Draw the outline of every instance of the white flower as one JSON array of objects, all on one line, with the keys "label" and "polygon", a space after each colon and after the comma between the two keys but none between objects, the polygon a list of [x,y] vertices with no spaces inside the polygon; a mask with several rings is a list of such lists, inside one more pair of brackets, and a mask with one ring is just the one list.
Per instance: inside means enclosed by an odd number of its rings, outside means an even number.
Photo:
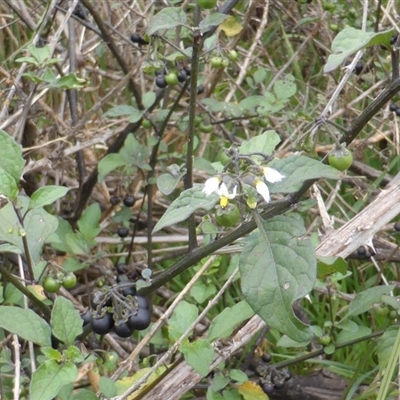
[{"label": "white flower", "polygon": [[259,179],[255,181],[255,186],[258,193],[264,198],[265,202],[269,203],[271,199],[270,197],[270,193],[268,187],[262,180]]},{"label": "white flower", "polygon": [[208,179],[205,183],[205,185],[202,191],[204,193],[208,196],[209,195],[217,191],[221,183],[221,178],[217,176],[215,176],[213,177]]},{"label": "white flower", "polygon": [[219,186],[216,191],[219,196],[220,196],[220,207],[224,209],[228,205],[229,199],[233,199],[236,195],[237,191],[237,187],[235,186],[232,193],[229,193],[228,189],[225,183],[223,181]]},{"label": "white flower", "polygon": [[280,182],[285,176],[281,174],[276,170],[272,168],[268,167],[263,167],[263,173],[264,177],[268,182],[273,183]]}]

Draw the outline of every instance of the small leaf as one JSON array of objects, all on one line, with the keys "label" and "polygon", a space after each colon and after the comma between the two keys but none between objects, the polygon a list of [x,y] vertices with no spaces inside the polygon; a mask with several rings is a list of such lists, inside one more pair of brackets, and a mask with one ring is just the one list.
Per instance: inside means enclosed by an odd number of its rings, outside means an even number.
[{"label": "small leaf", "polygon": [[266,155],[271,155],[277,145],[281,140],[278,134],[273,130],[268,130],[259,135],[256,136],[247,141],[243,141],[239,149],[240,154],[262,153]]},{"label": "small leaf", "polygon": [[393,351],[393,347],[395,343],[399,330],[398,326],[389,326],[386,330],[382,336],[378,340],[377,348],[376,349],[376,353],[378,357],[379,363],[379,368],[381,373],[386,366],[391,356]]},{"label": "small leaf", "polygon": [[168,173],[167,173],[160,175],[157,179],[157,186],[161,193],[165,195],[167,195],[171,194],[179,182],[181,177],[177,176],[178,177],[174,176]]},{"label": "small leaf", "polygon": [[89,239],[93,239],[101,232],[101,228],[99,224],[101,216],[101,211],[100,207],[98,203],[94,203],[87,207],[83,213],[77,224],[79,229],[83,236]]},{"label": "small leaf", "polygon": [[243,29],[242,25],[238,22],[236,20],[233,16],[228,16],[223,23],[222,23],[220,27],[228,37],[231,37],[236,35],[240,33]]},{"label": "small leaf", "polygon": [[0,327],[19,336],[23,339],[32,342],[41,346],[50,347],[51,345],[51,331],[49,325],[40,317],[36,313],[29,309],[24,309],[13,306],[0,306]]},{"label": "small leaf", "polygon": [[112,171],[119,167],[126,165],[126,162],[124,158],[121,154],[117,153],[112,153],[114,154],[109,154],[102,158],[99,163],[98,166],[99,178],[99,182],[102,182],[107,174]]},{"label": "small leaf", "polygon": [[[241,109],[249,111],[254,110],[264,101],[265,101],[265,97],[260,95],[253,95],[247,97],[239,102],[239,106]],[[265,72],[262,68],[259,72]]]},{"label": "small leaf", "polygon": [[177,340],[187,329],[194,321],[198,315],[198,310],[196,306],[185,301],[181,301],[175,309],[168,323],[169,331],[169,336],[171,340]]},{"label": "small leaf", "polygon": [[256,313],[267,323],[297,342],[304,342],[310,340],[313,335],[311,329],[300,321],[293,313],[292,305],[294,301],[303,297],[312,289],[316,278],[316,261],[314,248],[309,240],[303,238],[306,232],[301,217],[296,215],[274,217],[263,223],[264,232],[258,231],[253,232],[245,241],[245,246],[241,254],[240,267],[242,291],[246,300]]},{"label": "small leaf", "polygon": [[[208,299],[214,296],[217,290],[215,286],[213,284],[209,284],[209,282],[206,286],[202,281],[197,281],[195,285],[191,288],[190,293],[190,295],[194,298],[197,303],[202,304]],[[218,233],[215,226],[211,223],[210,224],[210,228],[213,229],[213,233]],[[207,227],[203,225],[207,224],[206,223],[205,221],[202,225],[202,229],[203,233],[206,231]]]},{"label": "small leaf", "polygon": [[156,99],[156,95],[155,92],[149,91],[144,94],[143,97],[142,101],[145,108],[148,109],[153,105]]},{"label": "small leaf", "polygon": [[49,85],[50,88],[73,89],[79,89],[84,87],[86,82],[86,80],[77,76],[76,73],[69,73],[69,74],[57,79]]},{"label": "small leaf", "polygon": [[51,57],[51,50],[49,45],[48,44],[42,47],[38,47],[32,44],[27,45],[27,49],[30,53],[37,61],[40,64],[42,64]]},{"label": "small leaf", "polygon": [[134,109],[130,115],[129,120],[129,122],[134,123],[140,120],[142,117],[144,113],[144,111],[142,110]]},{"label": "small leaf", "polygon": [[339,272],[344,275],[347,271],[347,262],[340,257],[328,257],[318,256],[317,273],[318,278],[322,279],[324,277],[330,275],[335,272]]},{"label": "small leaf", "polygon": [[238,390],[240,395],[242,396],[244,400],[268,400],[269,398],[264,392],[260,386],[255,382],[251,381],[247,381],[240,386]]},{"label": "small leaf", "polygon": [[274,85],[273,90],[277,99],[280,100],[286,100],[294,96],[297,90],[297,87],[294,81],[294,77],[291,75],[286,75],[285,79],[283,80],[278,80]]},{"label": "small leaf", "polygon": [[114,106],[103,115],[105,117],[114,117],[125,116],[130,115],[136,111],[138,109],[131,106],[125,105],[120,105],[118,106]]},{"label": "small leaf", "polygon": [[54,202],[65,195],[70,189],[62,186],[49,185],[40,188],[35,191],[31,196],[30,201],[28,208],[31,209],[39,208],[53,203]]},{"label": "small leaf", "polygon": [[0,168],[0,193],[8,199],[12,201],[14,201],[18,195],[19,190],[16,181],[7,171],[2,168]]},{"label": "small leaf", "polygon": [[153,233],[157,232],[165,227],[184,221],[192,214],[199,209],[209,210],[215,206],[219,198],[217,195],[211,195],[207,196],[202,191],[204,185],[194,185],[194,187],[183,191],[178,198],[173,201],[164,214],[153,229]]},{"label": "small leaf", "polygon": [[280,182],[268,185],[272,193],[293,193],[300,189],[303,183],[307,180],[323,178],[330,179],[339,179],[343,176],[342,173],[334,168],[324,164],[316,160],[300,155],[294,155],[280,160],[274,159],[268,166],[277,170],[286,177]]},{"label": "small leaf", "polygon": [[99,388],[102,393],[106,398],[110,398],[116,396],[117,394],[117,387],[114,381],[113,381],[109,378],[102,376],[99,381]]},{"label": "small leaf", "polygon": [[218,13],[213,13],[207,16],[200,22],[199,27],[202,33],[204,33],[208,31],[212,27],[220,25],[227,17],[227,15],[226,14]]},{"label": "small leaf", "polygon": [[395,287],[394,285],[386,285],[384,286],[376,286],[365,290],[357,294],[350,304],[348,312],[343,319],[361,314],[367,311],[376,303],[381,303],[381,297],[391,292]]},{"label": "small leaf", "polygon": [[187,340],[182,343],[179,349],[184,355],[186,362],[194,369],[203,377],[207,376],[209,372],[211,362],[212,362],[214,354],[214,349],[209,342],[204,339],[198,339],[194,342],[190,344]]},{"label": "small leaf", "polygon": [[63,386],[74,382],[78,374],[77,366],[69,362],[62,365],[53,360],[48,360],[40,366],[33,374],[30,386],[30,400],[53,400]]},{"label": "small leaf", "polygon": [[148,35],[152,35],[158,31],[161,30],[174,28],[181,25],[185,25],[187,21],[186,15],[184,11],[180,8],[174,7],[165,7],[150,19],[149,24],[147,30]]},{"label": "small leaf", "polygon": [[210,342],[216,339],[223,339],[229,336],[239,324],[253,316],[254,312],[251,308],[246,301],[242,301],[231,307],[225,307],[222,312],[217,315],[212,322],[210,327],[208,331],[208,339]]},{"label": "small leaf", "polygon": [[376,33],[374,32],[366,32],[362,30],[349,27],[339,32],[332,43],[332,53],[329,57],[324,69],[324,74],[334,70],[339,66],[350,56],[363,48],[381,44],[389,47],[390,38],[394,32],[394,29],[389,30]]},{"label": "small leaf", "polygon": [[371,328],[360,325],[357,325],[357,329],[355,332],[347,330],[342,330],[336,337],[335,345],[336,344],[344,343],[346,342],[358,339],[359,338],[364,337],[370,334],[371,334]]},{"label": "small leaf", "polygon": [[54,336],[66,344],[71,344],[75,342],[76,337],[82,333],[82,320],[78,312],[70,301],[65,298],[60,296],[55,301],[51,316],[51,323],[52,329]]}]

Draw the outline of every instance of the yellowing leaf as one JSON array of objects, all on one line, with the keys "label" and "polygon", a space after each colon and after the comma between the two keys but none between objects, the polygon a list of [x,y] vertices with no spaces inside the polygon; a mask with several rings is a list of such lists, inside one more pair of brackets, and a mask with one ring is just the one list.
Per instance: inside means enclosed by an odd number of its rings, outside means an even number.
[{"label": "yellowing leaf", "polygon": [[242,395],[245,400],[269,400],[269,397],[264,392],[260,386],[254,382],[250,381],[246,381],[248,382],[244,382],[241,386],[240,385],[238,390],[240,395]]},{"label": "yellowing leaf", "polygon": [[225,33],[228,37],[233,36],[234,36],[240,33],[243,28],[241,24],[237,22],[233,16],[229,16],[229,17],[225,19],[225,21],[221,24],[221,28]]},{"label": "yellowing leaf", "polygon": [[35,295],[35,297],[42,301],[46,300],[47,298],[45,294],[44,295],[44,290],[42,286],[40,285],[28,285],[27,288],[29,291]]}]

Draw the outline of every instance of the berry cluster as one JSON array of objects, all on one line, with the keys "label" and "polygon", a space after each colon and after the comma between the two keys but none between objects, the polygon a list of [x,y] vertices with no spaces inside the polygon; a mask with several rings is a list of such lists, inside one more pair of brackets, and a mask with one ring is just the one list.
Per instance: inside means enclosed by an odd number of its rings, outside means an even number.
[{"label": "berry cluster", "polygon": [[[278,370],[272,366],[267,366],[264,364],[259,364],[255,370],[255,373],[260,377],[259,384],[265,393],[270,395],[274,393],[275,390],[279,390],[283,388],[285,382],[290,380],[292,376],[291,372],[287,369]],[[269,363],[271,360],[271,355],[267,353],[264,353],[261,358],[264,363]]]},{"label": "berry cluster", "polygon": [[64,273],[59,272],[55,273],[51,273],[44,279],[43,284],[43,288],[49,293],[56,293],[62,286],[66,289],[71,289],[75,286],[77,282],[77,278],[75,274],[71,272]]},{"label": "berry cluster", "polygon": [[117,264],[117,284],[106,290],[98,290],[92,293],[90,300],[90,310],[82,316],[85,325],[90,324],[94,333],[103,335],[108,333],[113,329],[118,336],[124,338],[131,336],[135,330],[144,330],[150,325],[151,319],[150,302],[144,297],[136,294],[136,288],[135,283],[131,281],[137,277],[136,271],[130,272],[125,264]]},{"label": "berry cluster", "polygon": [[395,113],[398,116],[400,116],[400,107],[396,106],[398,105],[394,103],[391,103],[389,107],[389,109],[390,111]]},{"label": "berry cluster", "polygon": [[190,67],[189,67],[184,66],[178,73],[173,71],[166,74],[164,70],[158,71],[156,73],[156,78],[155,83],[157,87],[162,88],[166,88],[169,84],[169,86],[173,86],[179,83],[179,82],[182,83],[186,81],[191,74],[191,70]]}]

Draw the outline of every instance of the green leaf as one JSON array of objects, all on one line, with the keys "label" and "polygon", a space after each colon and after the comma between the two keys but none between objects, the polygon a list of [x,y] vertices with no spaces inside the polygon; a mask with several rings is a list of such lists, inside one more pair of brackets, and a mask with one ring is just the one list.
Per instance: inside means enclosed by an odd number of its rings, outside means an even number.
[{"label": "green leaf", "polygon": [[61,352],[51,347],[41,347],[40,351],[44,354],[46,358],[51,359],[56,361],[60,361],[62,360],[62,356]]},{"label": "green leaf", "polygon": [[198,310],[196,306],[185,301],[181,301],[175,309],[171,317],[168,322],[169,336],[171,340],[177,340],[188,328],[194,321],[198,315]]},{"label": "green leaf", "polygon": [[140,120],[142,117],[144,113],[144,110],[142,110],[134,109],[130,115],[129,120],[129,122],[134,123]]},{"label": "green leaf", "polygon": [[187,21],[186,14],[181,8],[173,7],[165,7],[159,12],[150,19],[149,24],[147,30],[148,35],[152,35],[158,31],[161,30],[174,28],[181,25],[185,25]]},{"label": "green leaf", "polygon": [[27,45],[27,49],[32,56],[36,59],[39,64],[42,64],[51,57],[51,50],[49,45],[48,44],[42,47],[38,47],[32,44]]},{"label": "green leaf", "polygon": [[2,168],[0,168],[0,194],[4,195],[7,198],[12,201],[14,201],[18,195],[19,190],[17,184],[16,180],[5,170]]},{"label": "green leaf", "polygon": [[[197,281],[195,285],[191,288],[190,293],[190,295],[194,298],[197,303],[202,304],[208,299],[214,296],[217,291],[216,287],[212,284],[208,283],[206,286],[202,281]],[[210,228],[213,229],[213,233],[218,233],[215,226],[211,223],[210,224]],[[202,223],[202,228],[203,232],[208,228],[205,226],[206,222]]]},{"label": "green leaf", "polygon": [[99,223],[101,216],[101,211],[100,207],[98,203],[94,203],[87,207],[83,213],[77,224],[79,229],[83,236],[89,239],[93,239],[101,232],[101,228]]},{"label": "green leaf", "polygon": [[200,22],[199,27],[202,33],[204,33],[209,30],[209,28],[220,25],[228,16],[226,14],[218,13],[213,13],[207,16]]},{"label": "green leaf", "polygon": [[184,355],[186,362],[194,369],[203,377],[207,376],[209,372],[211,362],[212,362],[214,354],[214,349],[209,342],[204,339],[197,339],[194,343],[189,343],[186,339],[179,348]]},{"label": "green leaf", "polygon": [[316,160],[300,155],[294,155],[280,160],[274,159],[268,166],[277,170],[286,177],[280,182],[268,185],[272,193],[293,193],[300,189],[302,185],[306,180],[323,178],[330,179],[340,179],[343,175],[342,173],[334,168],[324,164]]},{"label": "green leaf", "polygon": [[123,156],[119,153],[112,153],[114,154],[109,154],[102,158],[99,163],[98,166],[99,178],[99,182],[102,182],[107,174],[112,171],[119,167],[125,166],[126,162]]},{"label": "green leaf", "polygon": [[71,253],[77,255],[82,255],[89,254],[90,250],[90,246],[94,244],[95,243],[91,240],[83,236],[80,232],[75,232],[77,233],[70,233],[66,235],[66,244],[70,250]]},{"label": "green leaf", "polygon": [[157,186],[161,193],[165,195],[167,195],[171,194],[179,182],[180,180],[180,176],[174,176],[168,173],[164,173],[157,178]]},{"label": "green leaf", "polygon": [[65,195],[70,189],[62,186],[49,185],[40,188],[35,191],[31,196],[30,201],[28,208],[31,209],[39,208],[53,203],[54,202]]},{"label": "green leaf", "polygon": [[243,114],[243,110],[237,105],[233,103],[228,102],[220,102],[214,99],[208,98],[207,99],[203,99],[202,102],[207,108],[207,110],[214,113],[221,112],[228,116],[235,117],[239,117]]},{"label": "green leaf", "polygon": [[394,28],[389,30],[376,33],[374,32],[366,32],[359,29],[348,27],[339,32],[332,43],[332,53],[329,57],[324,69],[324,74],[332,71],[342,64],[347,58],[361,49],[375,45],[385,45],[389,48],[390,38],[394,32]]},{"label": "green leaf", "polygon": [[149,91],[144,94],[143,97],[142,101],[145,108],[145,109],[149,109],[154,103],[156,99],[156,95],[155,92]]},{"label": "green leaf", "polygon": [[136,111],[138,109],[131,106],[125,105],[119,105],[113,107],[107,111],[104,115],[104,117],[116,117],[130,115]]},{"label": "green leaf", "polygon": [[219,199],[219,197],[214,194],[207,196],[202,191],[204,185],[194,185],[194,187],[183,191],[178,198],[173,201],[164,214],[157,223],[153,230],[153,234],[167,226],[169,226],[184,221],[192,214],[199,209],[209,210],[213,208]]},{"label": "green leaf", "polygon": [[239,102],[239,106],[241,109],[249,111],[254,110],[265,100],[265,97],[260,95],[252,95],[254,96],[249,96]]},{"label": "green leaf", "polygon": [[336,272],[339,272],[344,275],[347,271],[347,262],[340,257],[329,257],[317,256],[318,261],[317,268],[317,275],[319,279],[321,279]]},{"label": "green leaf", "polygon": [[78,374],[77,366],[69,362],[62,365],[53,360],[49,360],[40,366],[33,374],[30,386],[30,400],[52,400],[58,393],[63,386],[74,382]]},{"label": "green leaf", "polygon": [[367,311],[376,303],[381,303],[381,297],[391,292],[395,287],[394,285],[386,285],[384,286],[376,286],[365,290],[357,294],[350,304],[349,307],[348,312],[343,319],[343,320],[347,318],[361,314]]},{"label": "green leaf", "polygon": [[399,329],[398,326],[390,326],[378,340],[376,351],[377,357],[378,355],[379,365],[381,373],[385,367],[386,367],[391,356],[393,351],[393,346],[394,346]]},{"label": "green leaf", "polygon": [[385,295],[381,296],[381,301],[395,309],[399,310],[400,308],[400,296],[396,296]]},{"label": "green leaf", "polygon": [[243,141],[239,149],[239,153],[241,154],[262,153],[266,155],[271,155],[277,145],[281,140],[278,134],[273,130],[268,130],[259,135],[256,136],[247,141]]},{"label": "green leaf", "polygon": [[294,96],[297,90],[297,87],[294,81],[294,77],[291,75],[287,75],[286,74],[285,79],[276,81],[274,85],[273,90],[277,99],[280,100],[286,100]]},{"label": "green leaf", "polygon": [[79,89],[85,87],[86,80],[77,76],[76,73],[72,72],[60,78],[57,78],[54,82],[50,83],[49,87],[51,88],[72,89]]},{"label": "green leaf", "polygon": [[109,378],[102,376],[99,381],[99,388],[102,393],[106,398],[110,398],[116,396],[117,394],[117,387],[114,381],[113,381]]},{"label": "green leaf", "polygon": [[41,346],[50,347],[51,345],[51,331],[49,325],[40,317],[36,313],[29,309],[24,309],[13,306],[0,306],[0,327],[19,336],[23,339],[32,342]]},{"label": "green leaf", "polygon": [[66,344],[71,344],[75,342],[76,337],[82,333],[82,320],[78,312],[70,301],[63,297],[59,296],[55,301],[51,316],[51,323],[52,329],[54,336]]},{"label": "green leaf", "polygon": [[16,246],[11,244],[6,243],[0,245],[0,253],[8,253],[21,254],[23,253],[21,249]]},{"label": "green leaf", "polygon": [[247,375],[245,372],[237,369],[232,369],[229,373],[230,378],[234,381],[239,382],[237,383],[241,384],[249,380],[248,376]]},{"label": "green leaf", "polygon": [[99,398],[93,392],[86,389],[82,389],[77,392],[73,392],[75,393],[67,400],[98,400]]},{"label": "green leaf", "polygon": [[316,278],[316,260],[314,248],[308,239],[303,238],[306,232],[300,216],[295,214],[287,216],[278,216],[262,223],[265,232],[255,231],[245,240],[245,246],[242,252],[240,262],[241,283],[244,297],[256,313],[272,327],[277,329],[292,339],[298,342],[309,341],[313,335],[311,329],[300,321],[293,313],[292,305],[294,301],[303,297],[312,289]]},{"label": "green leaf", "polygon": [[222,312],[217,315],[212,322],[208,331],[208,339],[210,342],[219,339],[223,339],[229,336],[233,332],[236,327],[244,321],[250,318],[255,314],[253,310],[246,301],[242,301],[231,307],[225,307]]},{"label": "green leaf", "polygon": [[25,161],[22,156],[22,149],[21,145],[17,144],[13,138],[4,131],[0,129],[0,168],[4,169],[9,174],[13,177],[16,183],[18,183],[22,174],[25,163]]},{"label": "green leaf", "polygon": [[336,344],[344,343],[350,341],[355,340],[357,339],[368,335],[371,334],[371,328],[360,325],[356,325],[357,327],[357,331],[343,330],[337,335],[335,343]]},{"label": "green leaf", "polygon": [[146,170],[150,170],[151,168],[147,162],[149,158],[150,154],[149,147],[145,146],[138,142],[138,141],[133,135],[129,135],[126,139],[124,145],[120,151],[120,153],[125,160],[125,164],[129,166],[136,166],[142,169]]}]

